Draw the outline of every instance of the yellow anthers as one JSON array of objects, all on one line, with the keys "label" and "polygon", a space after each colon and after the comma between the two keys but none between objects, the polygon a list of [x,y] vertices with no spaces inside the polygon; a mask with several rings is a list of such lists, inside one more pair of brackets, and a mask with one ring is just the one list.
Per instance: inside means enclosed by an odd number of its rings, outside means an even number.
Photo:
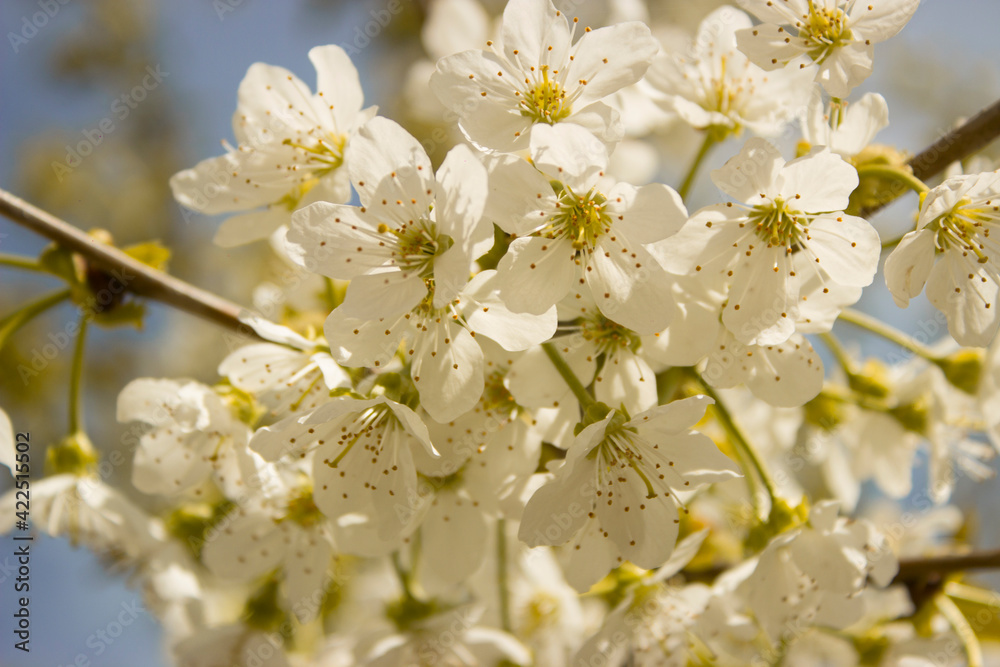
[{"label": "yellow anthers", "polygon": [[378,228],[379,232],[392,234],[397,240],[398,256],[395,263],[401,270],[415,272],[426,280],[433,276],[433,260],[454,245],[454,240],[447,235],[439,234],[435,223],[422,219],[414,224],[409,224],[400,229],[393,229],[381,223]]},{"label": "yellow anthers", "polygon": [[314,144],[309,145],[287,138],[282,141],[282,145],[287,145],[302,151],[306,154],[306,164],[315,170],[314,176],[320,177],[342,166],[347,139],[346,135],[331,135],[327,137],[318,139]]},{"label": "yellow anthers", "polygon": [[838,8],[830,9],[824,6],[817,7],[815,2],[809,1],[809,14],[805,22],[800,29],[800,37],[806,40],[810,45],[809,56],[818,63],[822,63],[831,52],[835,48],[853,40],[853,36],[847,25],[848,19],[844,12]]},{"label": "yellow anthers", "polygon": [[535,122],[542,122],[550,124],[554,124],[568,117],[572,112],[571,106],[566,99],[566,91],[558,82],[550,78],[549,66],[543,65],[540,69],[542,79],[535,82],[533,87],[526,91],[520,103],[520,111],[523,116],[531,118]]},{"label": "yellow anthers", "polygon": [[975,205],[968,199],[963,199],[948,213],[939,217],[926,226],[927,228],[936,231],[935,242],[937,252],[941,253],[953,247],[975,254],[979,263],[984,264],[990,260],[990,256],[983,251],[982,244],[974,238],[984,229],[984,224],[993,220],[990,208]]},{"label": "yellow anthers", "polygon": [[638,349],[641,341],[640,337],[629,329],[605,317],[599,313],[592,313],[581,319],[580,324],[582,337],[596,346],[599,354],[611,353],[619,349],[628,349],[634,352]]},{"label": "yellow anthers", "polygon": [[576,250],[591,250],[597,245],[597,240],[610,229],[611,217],[604,211],[607,200],[603,195],[593,189],[584,195],[577,195],[568,186],[564,188],[559,198],[558,212],[550,218],[548,226],[542,232],[542,236],[549,238],[568,238]]},{"label": "yellow anthers", "polygon": [[808,220],[805,215],[798,211],[790,209],[782,198],[775,198],[772,204],[757,205],[748,216],[750,223],[754,225],[757,236],[764,242],[773,247],[782,247],[797,251],[800,238],[804,236],[805,226]]}]

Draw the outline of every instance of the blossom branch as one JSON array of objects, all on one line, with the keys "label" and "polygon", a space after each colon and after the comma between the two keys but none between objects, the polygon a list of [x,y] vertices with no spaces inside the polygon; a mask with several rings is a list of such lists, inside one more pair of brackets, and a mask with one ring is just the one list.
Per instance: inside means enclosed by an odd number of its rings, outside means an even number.
[{"label": "blossom branch", "polygon": [[589,407],[597,403],[586,390],[586,389],[552,343],[549,342],[542,345],[544,351],[566,383],[580,404],[582,410],[585,415]]},{"label": "blossom branch", "polygon": [[1000,569],[1000,549],[962,554],[951,554],[939,556],[904,559],[900,559],[899,571],[895,578],[895,582],[909,581],[919,578],[933,575],[942,576],[949,574],[979,569]]},{"label": "blossom branch", "polygon": [[[696,373],[694,373],[704,392],[714,400],[713,408],[721,424],[732,440],[735,450],[742,463],[748,462],[754,470],[765,488],[771,500],[772,508],[777,497],[776,488],[765,466],[745,435],[734,419],[717,392]],[[749,481],[752,476],[749,470],[745,470],[745,476]],[[754,501],[756,504],[756,494],[754,493]]]},{"label": "blossom branch", "polygon": [[[1000,136],[1000,101],[997,101],[942,137],[909,160],[907,164],[912,168],[914,179],[925,181],[943,171],[949,164],[967,157],[980,150]],[[904,194],[905,190],[895,191],[877,205],[860,212],[862,217],[868,217]]]},{"label": "blossom branch", "polygon": [[0,213],[21,225],[84,257],[88,262],[120,277],[125,289],[133,294],[155,300],[191,314],[196,315],[245,336],[256,338],[256,334],[238,319],[243,308],[223,298],[141,263],[115,247],[102,243],[61,219],[0,188]]},{"label": "blossom branch", "polygon": [[937,360],[936,354],[930,349],[914,340],[909,336],[899,331],[878,319],[855,309],[845,308],[840,314],[839,319],[846,322],[867,330],[929,361]]},{"label": "blossom branch", "polygon": [[909,160],[908,164],[912,167],[914,176],[921,180],[926,180],[944,170],[949,164],[962,159],[978,151],[1000,136],[1000,101],[997,101],[971,118],[962,125],[950,132]]}]

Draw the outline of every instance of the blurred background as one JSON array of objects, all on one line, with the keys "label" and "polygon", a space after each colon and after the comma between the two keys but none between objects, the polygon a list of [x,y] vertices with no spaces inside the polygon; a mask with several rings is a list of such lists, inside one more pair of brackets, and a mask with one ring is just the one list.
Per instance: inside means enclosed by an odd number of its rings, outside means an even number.
[{"label": "blurred background", "polygon": [[[265,242],[229,251],[210,242],[220,220],[183,210],[171,197],[167,181],[174,172],[221,153],[220,140],[232,140],[230,123],[238,84],[251,63],[261,61],[286,67],[312,86],[316,76],[306,54],[313,45],[332,43],[346,47],[360,70],[367,102],[421,135],[431,136],[437,125],[423,110],[432,94],[410,85],[410,98],[403,98],[410,63],[430,57],[419,39],[429,0],[285,0],[5,0],[0,6],[4,40],[0,54],[0,186],[84,229],[108,229],[118,246],[158,239],[173,251],[169,272],[244,305],[252,304],[252,287],[282,269]],[[996,38],[1000,7],[996,0],[926,0],[900,36],[876,48],[876,72],[854,95],[877,90],[888,100],[891,124],[876,140],[915,152],[967,117],[1000,97],[1000,42]],[[164,666],[156,621],[144,613],[109,644],[93,638],[138,598],[123,572],[110,571],[99,558],[62,540],[44,539],[34,543],[31,574],[32,654],[13,650],[11,558],[15,542],[1,538],[0,553],[0,666],[70,665],[82,654],[92,665]],[[211,383],[217,379],[216,366],[228,349],[225,335],[212,325],[150,302],[144,328],[91,328],[84,372],[86,424],[95,446],[104,454],[120,446],[123,428],[115,422],[115,396],[128,381],[141,376],[188,377]],[[72,305],[64,305],[37,319],[0,350],[0,404],[13,419],[15,431],[31,431],[35,471],[42,467],[43,447],[66,434],[70,346],[38,366],[38,374],[23,382],[18,368],[32,365],[43,346],[75,319]],[[895,308],[879,276],[859,306],[914,334],[924,330],[932,340],[944,332],[923,296],[903,312]],[[0,267],[0,317],[61,286],[54,279]],[[720,1],[710,0],[652,0],[654,18],[668,19],[689,30]],[[36,256],[47,242],[0,218],[0,252]],[[975,517],[1000,499],[995,483],[960,485],[954,501]],[[905,230],[916,201],[912,196],[879,214],[879,229]],[[658,178],[676,187],[696,143],[679,139],[680,157],[660,165]],[[586,23],[599,24],[609,12],[608,3],[589,1],[571,10]],[[1000,545],[1000,525],[981,520],[975,530],[981,546]],[[719,200],[703,169],[691,209]],[[94,145],[91,153],[66,169],[68,148],[86,139]],[[707,167],[716,168],[739,149],[737,140],[714,150]],[[117,468],[108,482],[127,489],[131,466]],[[870,345],[865,351],[885,356],[893,349]],[[10,488],[10,476],[0,472],[0,492]],[[845,326],[837,331],[848,341],[860,340]],[[99,132],[99,122],[111,118],[113,130]],[[503,3],[484,3],[495,16]],[[395,8],[384,27],[377,19]],[[155,500],[138,499],[155,511]]]}]

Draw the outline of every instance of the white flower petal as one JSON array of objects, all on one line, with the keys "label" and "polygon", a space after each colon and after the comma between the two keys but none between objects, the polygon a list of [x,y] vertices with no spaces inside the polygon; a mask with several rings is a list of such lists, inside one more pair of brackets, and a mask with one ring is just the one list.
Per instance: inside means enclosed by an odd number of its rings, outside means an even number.
[{"label": "white flower petal", "polygon": [[567,240],[553,240],[537,237],[514,239],[497,267],[500,297],[512,311],[539,314],[545,313],[570,291],[576,271],[575,251]]},{"label": "white flower petal", "polygon": [[377,251],[378,235],[377,223],[354,207],[320,202],[295,212],[292,216],[287,237],[288,244],[301,248],[301,254],[294,256],[295,260],[309,271],[337,279],[350,279],[386,265],[390,254]]},{"label": "white flower petal", "polygon": [[649,244],[664,240],[679,231],[688,217],[686,208],[677,192],[665,185],[657,183],[649,184],[638,188],[621,182],[608,193],[609,204],[607,210],[614,220],[614,229],[626,235],[630,240],[643,244]]},{"label": "white flower petal", "polygon": [[349,56],[341,47],[334,45],[325,45],[312,48],[308,55],[317,72],[317,83],[318,103],[328,109],[334,120],[333,132],[346,133],[352,129],[356,119],[363,106],[363,94],[358,73]]},{"label": "white flower petal", "polygon": [[764,195],[770,196],[774,189],[773,184],[785,163],[779,151],[765,139],[751,138],[746,143],[739,154],[728,160],[722,168],[711,171],[711,178],[719,189],[738,201],[754,204]]},{"label": "white flower petal", "polygon": [[609,26],[586,32],[574,47],[574,58],[569,65],[567,81],[587,81],[577,101],[582,105],[599,100],[619,90],[637,82],[642,78],[659,49],[658,43],[652,36],[648,27],[641,22],[628,22]]},{"label": "white flower petal", "polygon": [[411,371],[412,376],[420,395],[422,407],[437,421],[448,421],[471,409],[480,398],[484,385],[484,360],[482,350],[467,330],[448,320],[439,324],[430,324],[416,342]]},{"label": "white flower petal", "polygon": [[551,178],[558,180],[579,194],[585,193],[597,180],[600,173],[607,169],[608,155],[605,145],[596,137],[588,131],[577,125],[570,123],[560,123],[555,125],[540,124],[533,128],[530,141],[532,158],[536,167]]},{"label": "white flower petal", "polygon": [[827,148],[814,148],[810,153],[787,163],[781,171],[775,182],[777,193],[797,210],[812,212],[841,211],[848,206],[850,195],[860,182],[855,167]]},{"label": "white flower petal", "polygon": [[541,315],[533,315],[526,313],[516,313],[508,309],[500,297],[497,273],[493,271],[482,271],[469,283],[462,295],[464,301],[471,302],[471,306],[464,306],[463,311],[470,331],[486,336],[495,341],[508,351],[522,351],[546,341],[555,333],[558,325],[556,310],[554,306]]},{"label": "white flower petal", "polygon": [[906,234],[885,261],[884,269],[886,284],[897,306],[904,308],[908,306],[910,300],[921,293],[934,266],[935,258],[935,232],[927,229],[921,229]]},{"label": "white flower petal", "polygon": [[414,308],[427,296],[427,288],[425,282],[418,274],[394,270],[387,270],[379,272],[355,276],[348,286],[344,301],[337,309],[341,316],[352,319],[373,320],[380,318],[390,320],[400,317]]},{"label": "white flower petal", "polygon": [[337,308],[325,320],[324,333],[331,348],[332,354],[337,363],[353,367],[384,366],[392,360],[402,339],[412,328],[405,316],[401,316],[394,319],[363,320],[347,317]]},{"label": "white flower petal", "polygon": [[986,265],[973,261],[968,261],[958,252],[953,251],[944,253],[931,271],[926,288],[927,296],[931,303],[946,315],[950,334],[963,346],[978,347],[987,347],[995,336],[1000,320],[1000,308],[997,304],[999,287],[995,281],[996,273],[987,270]]},{"label": "white flower petal", "polygon": [[845,214],[834,217],[819,217],[810,222],[808,248],[815,257],[814,261],[835,283],[846,286],[863,287],[871,284],[877,269],[881,248],[881,243],[877,232],[866,220],[853,216]]},{"label": "white flower petal", "polygon": [[263,209],[229,217],[221,223],[213,239],[215,245],[225,248],[235,247],[263,239],[268,237],[283,224],[287,224],[290,220],[290,211],[276,206],[269,206]]},{"label": "white flower petal", "polygon": [[437,493],[421,525],[421,557],[418,571],[421,582],[431,590],[447,590],[468,578],[482,564],[489,539],[488,528],[482,510],[474,506],[472,500],[460,493],[450,490]]},{"label": "white flower petal", "polygon": [[426,212],[433,200],[434,182],[432,165],[423,148],[417,140],[396,123],[383,117],[375,117],[364,124],[353,138],[347,149],[347,164],[351,179],[364,205],[378,200],[377,193],[384,180],[393,184],[396,190],[417,201],[413,206]]},{"label": "white flower petal", "polygon": [[624,246],[627,239],[618,238],[614,241],[606,235],[600,239],[585,272],[586,281],[602,314],[608,318],[641,334],[652,334],[663,330],[669,325],[673,301],[670,276],[641,245],[633,244],[629,247]]}]

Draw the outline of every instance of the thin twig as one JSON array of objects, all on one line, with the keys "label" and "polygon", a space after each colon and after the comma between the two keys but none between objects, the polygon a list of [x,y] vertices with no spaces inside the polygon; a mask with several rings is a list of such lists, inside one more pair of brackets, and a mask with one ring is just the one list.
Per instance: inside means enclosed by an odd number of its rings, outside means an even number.
[{"label": "thin twig", "polygon": [[[943,136],[909,160],[907,164],[912,168],[914,176],[922,182],[942,172],[949,164],[961,160],[979,151],[1000,136],[1000,101],[997,101],[961,125]],[[876,205],[861,211],[861,217],[869,217],[910,190],[907,186],[898,185],[888,193],[888,197]]]},{"label": "thin twig", "polygon": [[981,569],[1000,569],[1000,549],[963,554],[904,559],[900,560],[899,571],[895,579],[896,582],[913,580],[920,577],[930,575],[943,575],[970,570]]},{"label": "thin twig", "polygon": [[926,180],[944,170],[949,164],[962,159],[982,149],[1000,135],[1000,101],[997,101],[971,118],[962,125],[950,132],[909,160],[908,164],[912,167],[914,175],[921,180]]},{"label": "thin twig", "polygon": [[136,295],[155,300],[206,319],[249,338],[258,338],[251,328],[241,322],[238,317],[246,310],[236,304],[144,264],[116,248],[101,242],[61,219],[0,188],[0,213],[21,225],[84,257],[89,263],[106,271],[119,280],[126,290]]}]

